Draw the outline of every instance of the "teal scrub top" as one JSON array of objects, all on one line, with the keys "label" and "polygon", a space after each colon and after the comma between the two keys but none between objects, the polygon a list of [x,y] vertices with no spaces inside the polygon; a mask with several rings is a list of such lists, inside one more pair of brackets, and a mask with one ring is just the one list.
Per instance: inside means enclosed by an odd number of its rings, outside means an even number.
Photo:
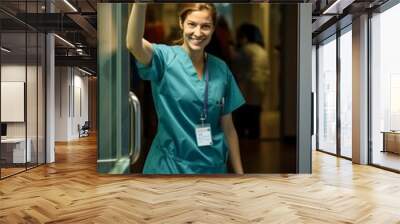
[{"label": "teal scrub top", "polygon": [[204,77],[199,81],[196,70],[189,56],[181,46],[170,46],[159,44],[153,44],[153,57],[148,67],[136,61],[140,77],[145,80],[150,80],[154,104],[158,119],[157,133],[153,141],[143,169],[143,174],[196,174],[227,173],[228,150],[227,145],[221,125],[221,116],[225,115],[230,113],[245,103],[244,99],[227,65],[220,59],[207,53],[207,66],[209,74],[208,109],[208,116],[206,122],[211,125],[213,145],[199,147],[196,140],[195,127],[201,123],[200,116],[203,108],[205,89],[205,81]]}]

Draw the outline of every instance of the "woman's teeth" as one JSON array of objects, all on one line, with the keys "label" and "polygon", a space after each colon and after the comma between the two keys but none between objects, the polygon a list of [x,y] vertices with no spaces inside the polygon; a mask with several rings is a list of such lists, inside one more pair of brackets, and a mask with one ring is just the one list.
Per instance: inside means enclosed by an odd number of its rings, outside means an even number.
[{"label": "woman's teeth", "polygon": [[192,37],[191,42],[198,44],[202,42],[204,40],[200,39],[193,39]]}]

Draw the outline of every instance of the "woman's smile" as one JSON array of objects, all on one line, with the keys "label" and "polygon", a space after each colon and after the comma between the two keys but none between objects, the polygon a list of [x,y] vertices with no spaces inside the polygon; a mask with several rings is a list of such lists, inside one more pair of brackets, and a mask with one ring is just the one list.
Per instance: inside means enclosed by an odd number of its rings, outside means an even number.
[{"label": "woman's smile", "polygon": [[190,42],[196,45],[200,45],[204,42],[205,38],[199,38],[193,37],[189,37]]}]

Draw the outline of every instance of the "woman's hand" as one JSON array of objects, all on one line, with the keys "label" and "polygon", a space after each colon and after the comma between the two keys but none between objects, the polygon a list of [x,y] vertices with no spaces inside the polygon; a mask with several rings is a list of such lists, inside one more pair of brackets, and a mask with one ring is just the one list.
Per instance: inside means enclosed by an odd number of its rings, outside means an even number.
[{"label": "woman's hand", "polygon": [[145,17],[147,5],[146,3],[133,3],[128,23],[126,41],[126,45],[129,51],[135,56],[136,60],[145,65],[148,65],[151,61],[153,52],[152,45],[148,41],[143,38],[144,33],[145,21]]},{"label": "woman's hand", "polygon": [[227,141],[230,153],[229,152],[231,162],[234,170],[236,174],[244,174],[241,159],[239,145],[238,137],[232,120],[232,116],[229,112],[229,114],[222,116],[221,121],[222,128],[226,139]]}]

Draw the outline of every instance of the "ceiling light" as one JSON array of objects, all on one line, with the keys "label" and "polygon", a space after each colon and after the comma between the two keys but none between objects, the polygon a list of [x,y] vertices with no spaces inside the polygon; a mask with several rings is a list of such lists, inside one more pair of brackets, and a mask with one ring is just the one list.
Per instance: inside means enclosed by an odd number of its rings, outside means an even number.
[{"label": "ceiling light", "polygon": [[64,1],[74,12],[78,12],[78,11],[68,0],[64,0]]},{"label": "ceiling light", "polygon": [[84,73],[90,76],[92,76],[92,74],[87,71],[82,69],[78,67],[78,71],[79,70]]},{"label": "ceiling light", "polygon": [[73,48],[75,48],[75,45],[74,45],[70,42],[60,36],[56,34],[53,35],[62,41],[66,44]]},{"label": "ceiling light", "polygon": [[87,55],[85,51],[84,53],[84,50],[80,48],[77,48],[76,51],[78,55]]},{"label": "ceiling light", "polygon": [[3,51],[7,53],[10,53],[12,51],[4,47],[1,47],[1,51]]}]

